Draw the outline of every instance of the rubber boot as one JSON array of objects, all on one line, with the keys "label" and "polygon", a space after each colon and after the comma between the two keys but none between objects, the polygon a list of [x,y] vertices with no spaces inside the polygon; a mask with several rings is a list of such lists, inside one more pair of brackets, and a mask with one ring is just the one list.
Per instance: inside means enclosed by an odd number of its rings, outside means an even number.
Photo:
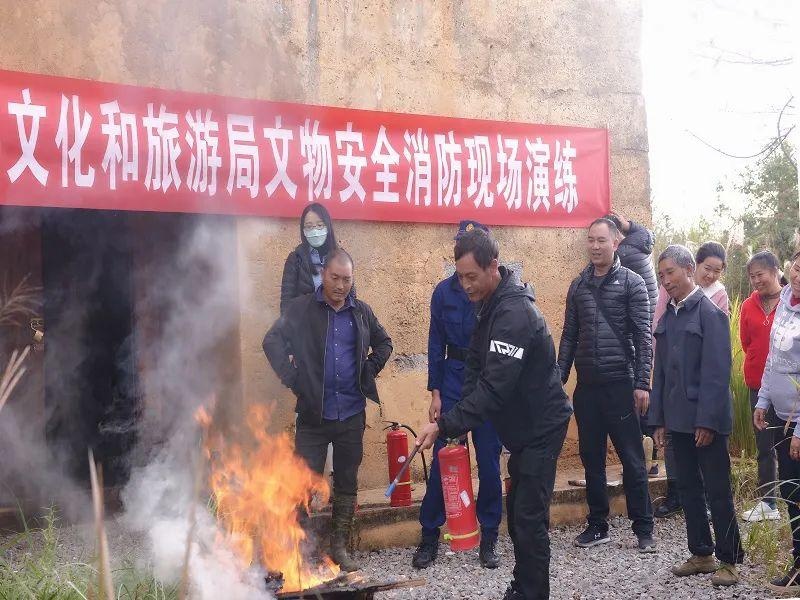
[{"label": "rubber boot", "polygon": [[331,556],[332,560],[345,572],[352,572],[360,569],[359,564],[350,557],[347,550],[353,529],[356,500],[356,495],[334,495],[332,506]]}]

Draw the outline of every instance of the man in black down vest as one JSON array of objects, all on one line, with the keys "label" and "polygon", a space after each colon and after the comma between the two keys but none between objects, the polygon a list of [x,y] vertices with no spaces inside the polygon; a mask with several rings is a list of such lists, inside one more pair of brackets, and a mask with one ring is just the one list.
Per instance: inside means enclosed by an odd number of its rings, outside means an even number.
[{"label": "man in black down vest", "polygon": [[652,350],[649,301],[645,283],[639,275],[621,265],[616,252],[619,242],[619,231],[612,221],[602,218],[593,222],[588,229],[587,246],[590,263],[570,285],[558,358],[562,381],[566,383],[574,361],[578,378],[573,401],[579,436],[579,450],[585,472],[587,502],[589,507],[588,528],[574,540],[578,547],[589,547],[609,542],[608,523],[609,506],[606,488],[606,454],[609,435],[623,466],[623,479],[628,513],[641,552],[653,552],[657,547],[652,537],[653,519],[639,417],[648,413]]}]

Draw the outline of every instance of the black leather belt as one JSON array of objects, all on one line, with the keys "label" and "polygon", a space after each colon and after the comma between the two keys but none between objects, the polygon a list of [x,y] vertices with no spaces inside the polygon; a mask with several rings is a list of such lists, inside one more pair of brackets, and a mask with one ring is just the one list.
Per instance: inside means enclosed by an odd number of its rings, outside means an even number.
[{"label": "black leather belt", "polygon": [[468,349],[448,344],[446,346],[446,358],[460,361],[465,362],[467,357],[467,350]]}]

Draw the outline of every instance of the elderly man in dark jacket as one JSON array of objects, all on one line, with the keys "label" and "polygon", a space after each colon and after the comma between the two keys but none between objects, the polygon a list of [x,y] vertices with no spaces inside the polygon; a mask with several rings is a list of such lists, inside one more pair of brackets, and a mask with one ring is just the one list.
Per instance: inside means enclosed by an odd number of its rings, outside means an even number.
[{"label": "elderly man in dark jacket", "polygon": [[471,301],[478,303],[477,323],[467,352],[466,371],[461,400],[434,422],[427,424],[421,431],[416,444],[424,449],[431,447],[438,437],[455,438],[489,420],[510,452],[509,469],[512,489],[507,497],[508,528],[514,548],[515,564],[512,581],[504,596],[504,600],[544,600],[549,598],[549,508],[554,486],[557,461],[566,433],[571,411],[559,378],[553,341],[544,317],[536,306],[533,291],[528,285],[521,285],[514,273],[498,265],[498,245],[488,232],[475,229],[458,239],[455,249],[456,270],[463,289]]},{"label": "elderly man in dark jacket", "polygon": [[263,348],[269,362],[283,384],[290,388],[297,397],[296,410],[297,416],[295,450],[318,474],[323,472],[328,444],[333,443],[334,479],[331,548],[331,558],[345,571],[357,570],[358,566],[347,554],[346,544],[350,537],[356,501],[358,469],[362,459],[366,398],[379,402],[375,378],[384,366],[392,351],[391,340],[368,305],[352,296],[353,260],[343,249],[331,251],[322,272],[322,285],[313,293],[293,299],[263,339]]},{"label": "elderly man in dark jacket", "polygon": [[609,542],[608,523],[609,506],[606,487],[606,462],[607,440],[609,436],[623,465],[623,479],[628,513],[641,552],[653,552],[657,547],[652,537],[653,521],[639,415],[646,414],[649,400],[652,344],[650,326],[650,309],[645,283],[639,275],[621,265],[616,253],[620,235],[612,221],[602,218],[592,223],[588,230],[587,242],[590,264],[572,283],[567,293],[567,303],[558,359],[562,381],[566,383],[574,360],[578,379],[573,401],[578,428],[580,456],[585,470],[587,502],[589,506],[588,527],[574,541],[578,547],[589,547]]},{"label": "elderly man in dark jacket", "polygon": [[[735,565],[744,559],[732,497],[727,439],[732,429],[732,405],[729,386],[732,365],[730,332],[728,316],[717,308],[694,282],[695,262],[691,252],[683,246],[671,245],[659,257],[658,270],[661,281],[671,298],[670,305],[654,331],[657,341],[652,400],[648,419],[657,428],[654,435],[657,444],[663,447],[665,430],[671,434],[678,473],[679,494],[685,515],[689,550],[693,554],[684,564],[673,566],[673,574],[681,576],[715,572],[711,582],[715,585],[734,585],[738,579]],[[712,542],[704,495],[708,496],[716,543]],[[717,567],[713,552],[722,564]]]}]

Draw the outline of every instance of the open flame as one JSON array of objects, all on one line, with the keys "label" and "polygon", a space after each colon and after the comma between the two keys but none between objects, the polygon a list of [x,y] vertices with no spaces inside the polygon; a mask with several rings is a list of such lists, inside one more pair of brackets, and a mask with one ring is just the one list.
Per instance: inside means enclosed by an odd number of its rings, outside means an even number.
[{"label": "open flame", "polygon": [[287,433],[267,434],[270,411],[266,406],[252,405],[248,410],[247,425],[250,439],[245,443],[212,434],[212,417],[202,407],[196,415],[204,431],[204,446],[209,462],[209,481],[220,524],[226,533],[227,542],[247,568],[257,561],[270,572],[280,572],[283,577],[282,591],[300,591],[321,584],[337,576],[340,569],[325,556],[323,564],[312,564],[303,557],[303,544],[307,537],[298,520],[298,509],[307,511],[314,494],[325,503],[331,494],[326,479],[313,471],[293,452],[293,442]]}]

